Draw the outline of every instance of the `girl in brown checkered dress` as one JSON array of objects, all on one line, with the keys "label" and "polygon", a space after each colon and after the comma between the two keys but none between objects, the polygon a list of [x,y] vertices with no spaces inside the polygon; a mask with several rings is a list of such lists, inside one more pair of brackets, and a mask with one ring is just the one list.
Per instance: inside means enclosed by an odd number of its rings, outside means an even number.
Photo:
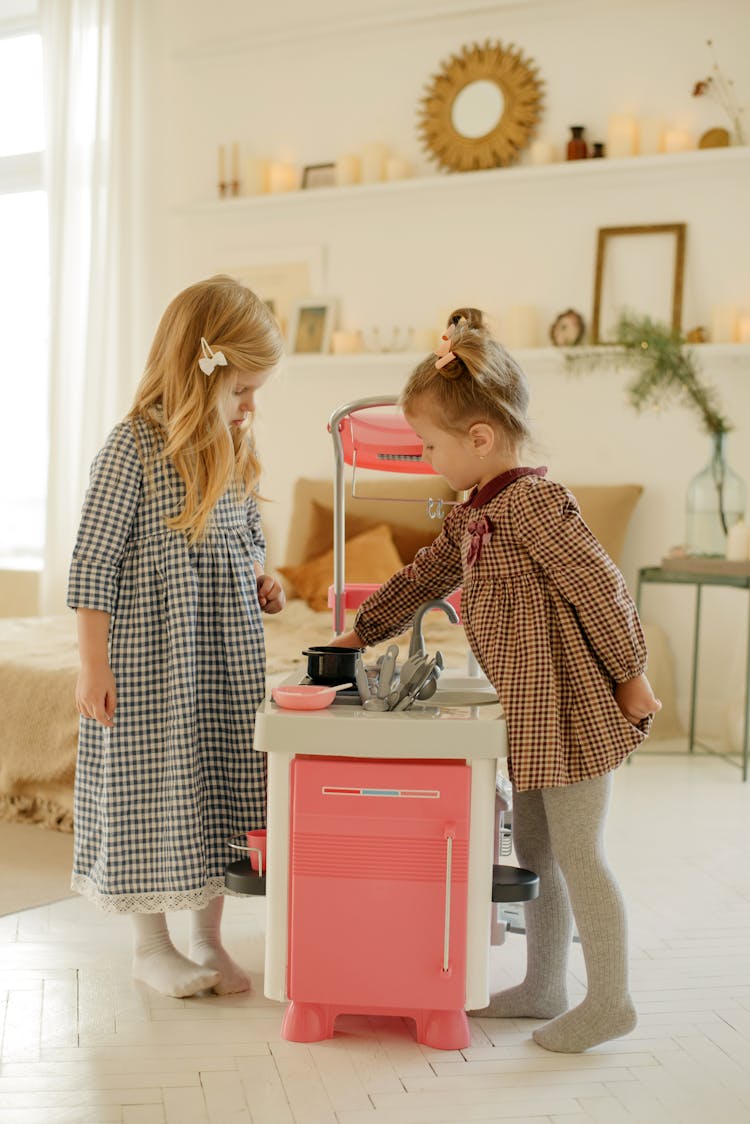
[{"label": "girl in brown checkered dress", "polygon": [[[551,1020],[532,1034],[537,1043],[552,1051],[577,1053],[633,1030],[637,1020],[628,985],[626,919],[622,897],[604,854],[603,835],[614,771],[643,740],[660,705],[645,675],[646,651],[638,615],[621,574],[582,519],[574,495],[546,477],[546,469],[522,466],[522,446],[529,436],[527,380],[518,365],[489,334],[477,309],[454,312],[436,352],[413,371],[400,400],[407,419],[423,442],[425,459],[458,491],[470,491],[469,499],[451,510],[438,537],[361,606],[351,632],[336,639],[337,644],[372,645],[405,631],[419,604],[462,587],[462,621],[473,653],[498,694],[507,718],[510,775],[513,785],[513,839],[519,863],[540,875],[540,897],[526,905],[527,973],[521,985],[492,996],[489,1006],[473,1015]],[[588,973],[584,1002],[568,1011],[567,962],[575,919]]]}]

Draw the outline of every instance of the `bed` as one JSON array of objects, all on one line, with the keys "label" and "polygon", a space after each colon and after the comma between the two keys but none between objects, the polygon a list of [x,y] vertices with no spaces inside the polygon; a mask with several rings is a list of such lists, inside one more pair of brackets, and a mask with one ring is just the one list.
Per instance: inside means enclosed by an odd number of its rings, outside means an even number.
[{"label": "bed", "polygon": [[[35,823],[60,831],[72,831],[72,801],[78,721],[73,699],[78,666],[74,615],[0,619],[0,819]],[[332,482],[301,479],[295,487],[283,565],[268,567],[282,575],[289,601],[283,613],[266,618],[267,678],[271,684],[307,662],[302,654],[305,646],[329,642],[333,618],[326,604],[332,572]],[[347,581],[381,581],[437,533],[440,524],[428,516],[426,503],[412,501],[427,494],[423,479],[395,478],[370,483],[356,498],[347,496]],[[619,558],[629,518],[640,493],[638,485],[575,488],[585,518],[614,559]],[[425,621],[425,639],[428,650],[441,649],[447,667],[465,667],[468,652],[462,628],[450,624],[442,613],[429,613]],[[677,731],[667,665],[657,672],[652,655],[651,675],[667,705],[658,720],[660,736],[673,736]],[[429,478],[429,495],[445,504],[456,499],[442,482]],[[409,634],[398,639],[402,655],[408,646]],[[668,663],[668,654],[659,655],[660,664]],[[386,646],[373,650],[377,656]]]}]

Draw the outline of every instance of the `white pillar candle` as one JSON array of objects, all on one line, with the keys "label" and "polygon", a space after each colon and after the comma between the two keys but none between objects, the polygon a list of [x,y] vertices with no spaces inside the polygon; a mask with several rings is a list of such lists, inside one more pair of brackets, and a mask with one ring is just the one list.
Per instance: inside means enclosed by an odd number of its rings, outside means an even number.
[{"label": "white pillar candle", "polygon": [[339,330],[332,332],[331,338],[331,347],[332,353],[341,355],[348,354],[355,354],[363,351],[363,345],[360,331],[355,332]]},{"label": "white pillar candle", "polygon": [[223,144],[218,146],[218,182],[221,184],[226,182],[225,165],[225,147]]},{"label": "white pillar candle", "polygon": [[281,193],[290,191],[295,189],[296,185],[296,170],[293,165],[282,162],[270,162],[268,169],[268,190],[272,193]]},{"label": "white pillar candle", "polygon": [[401,157],[393,155],[386,157],[384,167],[384,177],[387,181],[396,180],[407,178],[411,175],[411,168],[408,162]]},{"label": "white pillar candle", "polygon": [[342,154],[336,161],[334,173],[334,181],[337,186],[347,186],[359,183],[361,178],[361,164],[359,156],[355,154]]},{"label": "white pillar candle", "polygon": [[502,342],[509,348],[532,348],[538,345],[538,320],[536,307],[530,306],[514,305],[509,308],[505,318],[506,328]]},{"label": "white pillar candle", "polygon": [[621,157],[628,157],[638,153],[638,125],[636,120],[633,116],[625,114],[614,114],[609,117],[607,131],[606,152],[608,157],[614,158]]},{"label": "white pillar candle", "polygon": [[728,530],[726,549],[726,559],[732,561],[746,561],[750,556],[750,529],[743,520],[739,520]]},{"label": "white pillar candle", "polygon": [[231,156],[231,170],[232,181],[237,182],[239,181],[240,171],[240,165],[239,144],[235,141],[232,145]]},{"label": "white pillar candle", "polygon": [[655,119],[643,119],[639,121],[640,144],[640,154],[647,155],[657,154],[663,151],[664,124],[663,121]]},{"label": "white pillar candle", "polygon": [[738,334],[737,313],[736,305],[717,305],[712,308],[711,319],[711,342],[715,343],[730,342],[735,342]]},{"label": "white pillar candle", "polygon": [[268,161],[255,157],[245,158],[243,169],[242,191],[244,195],[251,196],[265,193],[268,189],[267,181],[268,171]]},{"label": "white pillar candle", "polygon": [[662,144],[664,153],[677,153],[690,150],[694,147],[690,133],[686,130],[677,128],[671,128],[664,131]]},{"label": "white pillar candle", "polygon": [[737,324],[737,342],[744,343],[750,343],[750,315],[744,315],[739,318]]},{"label": "white pillar candle", "polygon": [[551,163],[555,161],[555,149],[551,142],[544,140],[536,140],[529,146],[529,160],[532,165],[543,165]]},{"label": "white pillar candle", "polygon": [[373,142],[363,147],[361,158],[361,179],[363,183],[379,182],[383,180],[385,172],[385,163],[388,153],[388,149],[383,143]]}]

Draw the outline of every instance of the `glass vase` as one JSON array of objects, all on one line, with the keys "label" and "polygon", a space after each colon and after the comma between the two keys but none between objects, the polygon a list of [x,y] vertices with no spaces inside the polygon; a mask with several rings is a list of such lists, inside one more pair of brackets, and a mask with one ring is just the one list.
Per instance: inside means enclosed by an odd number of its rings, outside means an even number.
[{"label": "glass vase", "polygon": [[726,456],[726,432],[712,434],[712,452],[710,461],[689,483],[687,493],[686,548],[688,555],[704,557],[725,557],[728,529],[745,516],[745,483],[729,466]]}]

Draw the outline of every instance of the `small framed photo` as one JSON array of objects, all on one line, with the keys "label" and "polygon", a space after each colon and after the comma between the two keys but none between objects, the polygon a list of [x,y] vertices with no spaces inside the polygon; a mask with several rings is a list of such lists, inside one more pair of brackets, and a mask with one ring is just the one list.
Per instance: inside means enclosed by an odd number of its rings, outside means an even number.
[{"label": "small framed photo", "polygon": [[598,229],[591,336],[591,344],[608,343],[621,313],[626,310],[649,315],[652,319],[665,322],[676,330],[681,328],[686,229],[683,223],[602,228]]},{"label": "small framed photo", "polygon": [[329,352],[331,335],[337,310],[336,301],[330,298],[309,298],[296,303],[293,309],[290,322],[289,343],[291,352],[297,354],[323,354]]},{"label": "small framed photo", "polygon": [[301,185],[302,190],[313,189],[325,187],[330,187],[335,185],[335,163],[326,163],[322,164],[305,166],[303,170]]}]

